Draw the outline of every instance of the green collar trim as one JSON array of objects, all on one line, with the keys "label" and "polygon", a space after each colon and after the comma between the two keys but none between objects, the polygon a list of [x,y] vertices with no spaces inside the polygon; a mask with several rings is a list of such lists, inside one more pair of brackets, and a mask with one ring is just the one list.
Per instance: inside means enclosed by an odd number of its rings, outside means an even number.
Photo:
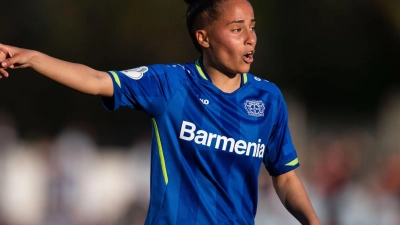
[{"label": "green collar trim", "polygon": [[[199,59],[195,61],[196,68],[200,75],[203,79],[208,80],[207,76],[206,76],[201,67],[199,61]],[[246,84],[248,82],[248,78],[247,73],[243,73],[242,75],[243,79],[243,84]]]},{"label": "green collar trim", "polygon": [[196,63],[196,68],[200,75],[203,79],[208,80],[202,69],[200,65],[199,60],[196,60],[195,65]]}]

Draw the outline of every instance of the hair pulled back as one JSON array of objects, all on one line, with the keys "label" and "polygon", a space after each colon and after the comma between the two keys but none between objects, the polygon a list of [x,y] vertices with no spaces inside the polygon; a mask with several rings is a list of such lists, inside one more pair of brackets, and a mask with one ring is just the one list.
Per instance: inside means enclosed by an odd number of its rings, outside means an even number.
[{"label": "hair pulled back", "polygon": [[219,17],[221,13],[220,9],[220,3],[227,1],[228,0],[184,0],[188,5],[186,16],[187,29],[194,45],[201,54],[201,47],[197,40],[196,35],[196,31],[202,29],[206,27],[206,25],[210,24],[214,21]]}]

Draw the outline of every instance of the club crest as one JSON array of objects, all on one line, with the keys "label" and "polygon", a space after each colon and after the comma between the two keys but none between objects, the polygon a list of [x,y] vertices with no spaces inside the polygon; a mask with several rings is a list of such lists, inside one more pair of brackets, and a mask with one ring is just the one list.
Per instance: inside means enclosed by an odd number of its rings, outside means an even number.
[{"label": "club crest", "polygon": [[148,67],[144,66],[140,67],[139,67],[128,70],[120,71],[129,77],[135,80],[138,80],[142,78],[144,73],[148,71]]},{"label": "club crest", "polygon": [[258,117],[264,116],[265,107],[262,101],[260,100],[246,100],[245,104],[244,102],[244,107],[249,115],[251,116]]}]

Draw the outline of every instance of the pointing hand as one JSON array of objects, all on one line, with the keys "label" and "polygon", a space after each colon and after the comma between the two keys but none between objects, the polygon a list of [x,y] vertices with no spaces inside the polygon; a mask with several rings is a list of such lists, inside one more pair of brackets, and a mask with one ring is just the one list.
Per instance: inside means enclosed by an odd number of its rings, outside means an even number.
[{"label": "pointing hand", "polygon": [[30,66],[30,60],[31,60],[34,53],[34,51],[26,49],[19,48],[11,46],[0,44],[0,78],[4,77],[8,77],[9,75],[6,69],[25,68]]}]

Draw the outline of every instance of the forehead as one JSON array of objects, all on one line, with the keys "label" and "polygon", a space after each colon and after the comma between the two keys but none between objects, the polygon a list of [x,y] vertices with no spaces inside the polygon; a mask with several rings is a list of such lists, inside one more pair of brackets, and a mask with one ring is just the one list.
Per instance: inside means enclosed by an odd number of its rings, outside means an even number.
[{"label": "forehead", "polygon": [[250,3],[246,0],[228,0],[226,1],[225,1],[220,5],[221,9],[221,14],[219,20],[221,22],[225,22],[229,23],[233,21],[242,20],[250,20],[254,19],[254,14],[253,9]]}]

